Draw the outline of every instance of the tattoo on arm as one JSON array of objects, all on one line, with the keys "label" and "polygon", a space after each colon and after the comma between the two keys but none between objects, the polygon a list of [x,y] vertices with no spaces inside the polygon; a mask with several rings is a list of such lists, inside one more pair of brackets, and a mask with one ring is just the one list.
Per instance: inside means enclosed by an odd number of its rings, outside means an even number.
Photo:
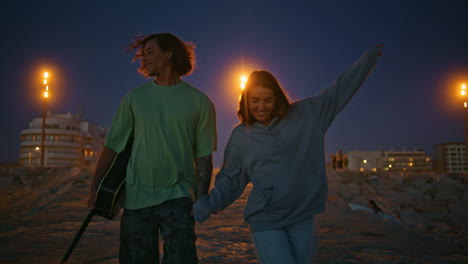
[{"label": "tattoo on arm", "polygon": [[211,181],[211,179],[213,168],[212,155],[208,155],[197,159],[196,162],[196,167],[198,179],[198,196],[205,195],[208,193]]}]

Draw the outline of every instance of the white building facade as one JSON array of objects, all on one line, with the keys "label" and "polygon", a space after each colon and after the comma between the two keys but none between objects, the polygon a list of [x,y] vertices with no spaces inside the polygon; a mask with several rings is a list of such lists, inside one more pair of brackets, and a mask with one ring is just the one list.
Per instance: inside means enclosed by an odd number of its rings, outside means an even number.
[{"label": "white building facade", "polygon": [[468,170],[466,160],[466,144],[462,142],[454,142],[450,143],[444,143],[438,144],[434,146],[434,166],[435,170],[445,172],[467,172]]},{"label": "white building facade", "polygon": [[[95,166],[102,150],[107,132],[106,129],[89,121],[82,119],[80,115],[74,115],[70,113],[53,115],[48,111],[46,119],[44,149],[44,166],[50,167],[71,166],[79,166],[90,167]],[[21,133],[20,153],[19,162],[21,166],[40,166],[40,157],[41,153],[40,149],[42,134],[42,117],[38,117],[29,122],[29,128],[23,129]]]}]

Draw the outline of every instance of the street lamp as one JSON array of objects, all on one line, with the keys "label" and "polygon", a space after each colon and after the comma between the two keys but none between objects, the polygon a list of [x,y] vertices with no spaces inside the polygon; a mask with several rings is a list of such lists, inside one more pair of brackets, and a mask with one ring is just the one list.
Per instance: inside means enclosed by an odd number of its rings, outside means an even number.
[{"label": "street lamp", "polygon": [[[240,89],[243,91],[244,90],[248,79],[245,75],[241,75],[240,80]],[[239,100],[240,102],[242,95],[242,91],[241,94],[239,96]]]},{"label": "street lamp", "polygon": [[47,106],[47,100],[49,97],[49,84],[48,77],[49,79],[49,74],[48,72],[44,72],[43,77],[44,77],[43,82],[43,90],[44,88],[43,95],[43,106],[42,127],[41,145],[40,149],[41,153],[40,158],[40,166],[44,166],[45,148],[45,128],[46,124]]},{"label": "street lamp", "polygon": [[461,86],[460,94],[463,96],[464,100],[464,121],[465,139],[465,144],[466,148],[465,153],[466,167],[468,167],[468,107],[466,98],[467,94],[467,88],[465,83],[464,82]]},{"label": "street lamp", "polygon": [[243,91],[245,88],[245,86],[248,79],[247,78],[245,75],[242,75],[240,79],[241,79],[240,87]]}]

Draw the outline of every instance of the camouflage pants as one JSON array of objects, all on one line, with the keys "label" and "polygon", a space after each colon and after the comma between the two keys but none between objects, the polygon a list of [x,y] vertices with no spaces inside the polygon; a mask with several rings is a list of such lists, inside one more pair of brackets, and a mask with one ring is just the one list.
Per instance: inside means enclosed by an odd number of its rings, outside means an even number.
[{"label": "camouflage pants", "polygon": [[158,233],[160,229],[164,242],[164,251],[162,264],[193,264],[198,263],[195,244],[196,238],[194,230],[194,221],[193,217],[190,213],[192,208],[192,202],[190,198],[177,198],[179,199],[170,200],[158,205],[135,210],[125,209],[121,220],[120,245],[119,260],[121,264],[159,264],[159,246]]}]

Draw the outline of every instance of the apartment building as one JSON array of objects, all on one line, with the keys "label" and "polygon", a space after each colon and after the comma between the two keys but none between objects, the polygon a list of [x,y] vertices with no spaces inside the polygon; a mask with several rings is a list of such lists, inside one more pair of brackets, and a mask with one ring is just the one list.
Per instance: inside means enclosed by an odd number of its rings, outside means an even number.
[{"label": "apartment building", "polygon": [[[84,119],[79,115],[74,115],[70,113],[64,114],[53,114],[48,112],[46,118],[44,152],[44,166],[52,167],[65,166],[95,166],[102,150],[107,132],[105,128]],[[29,127],[21,131],[19,163],[23,166],[40,166],[40,150],[42,134],[42,117],[38,117],[29,122]]]}]

